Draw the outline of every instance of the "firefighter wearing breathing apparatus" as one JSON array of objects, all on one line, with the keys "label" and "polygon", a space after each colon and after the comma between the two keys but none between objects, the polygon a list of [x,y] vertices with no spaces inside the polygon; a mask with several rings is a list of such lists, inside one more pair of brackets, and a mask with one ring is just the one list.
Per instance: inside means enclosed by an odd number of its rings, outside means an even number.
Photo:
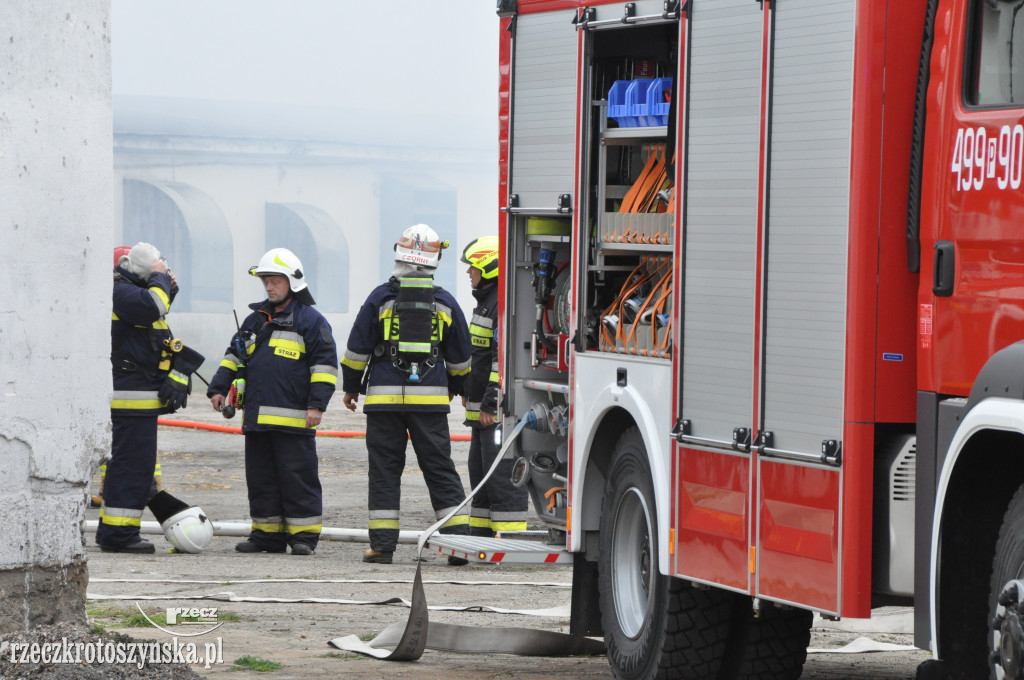
[{"label": "firefighter wearing breathing apparatus", "polygon": [[[341,364],[345,406],[354,412],[360,393],[365,394],[366,434],[369,486],[368,500],[370,548],[363,557],[364,562],[391,563],[399,534],[400,480],[405,466],[407,442],[410,438],[438,520],[465,499],[464,487],[452,461],[448,421],[449,403],[455,394],[462,394],[465,375],[469,372],[471,355],[467,323],[452,294],[432,283],[442,250],[448,246],[428,225],[418,224],[405,230],[395,246],[395,267],[388,282],[373,289],[357,314]],[[442,526],[440,533],[468,534],[468,517],[462,510]],[[449,557],[449,564],[465,564],[465,560]]]},{"label": "firefighter wearing breathing apparatus", "polygon": [[[473,312],[469,327],[472,345],[472,367],[465,386],[466,425],[473,428],[468,463],[471,488],[476,488],[492,464],[500,449],[495,439],[499,399],[497,337],[499,253],[498,237],[488,236],[473,240],[464,249],[461,261],[466,264],[477,305]],[[497,532],[525,531],[527,527],[528,489],[514,487],[510,480],[514,460],[508,459],[501,462],[483,489],[478,490],[472,500],[470,515],[470,534],[489,538]]]},{"label": "firefighter wearing breathing apparatus", "polygon": [[299,258],[287,248],[273,248],[248,272],[262,280],[268,299],[249,305],[253,312],[244,319],[206,393],[216,411],[222,411],[240,365],[246,368],[242,429],[245,439],[245,468],[252,525],[249,538],[235,546],[238,553],[283,552],[289,544],[293,555],[310,555],[316,548],[322,527],[322,490],[319,478],[315,433],[336,386],[338,369],[337,351],[330,324],[315,308]]},{"label": "firefighter wearing breathing apparatus", "polygon": [[185,406],[191,387],[191,375],[202,363],[203,357],[174,338],[165,319],[178,289],[176,280],[154,245],[141,242],[120,255],[114,272],[111,353],[113,389],[111,404],[112,434],[112,457],[107,466],[96,541],[102,550],[110,552],[154,553],[154,545],[140,536],[141,517],[148,501],[156,491],[153,487],[157,450],[157,417]]}]

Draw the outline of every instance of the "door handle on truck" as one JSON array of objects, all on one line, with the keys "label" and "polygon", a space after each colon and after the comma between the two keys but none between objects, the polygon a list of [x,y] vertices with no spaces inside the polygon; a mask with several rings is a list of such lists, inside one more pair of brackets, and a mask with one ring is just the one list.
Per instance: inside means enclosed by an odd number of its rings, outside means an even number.
[{"label": "door handle on truck", "polygon": [[947,241],[937,241],[934,247],[935,253],[933,275],[933,292],[936,296],[945,297],[951,296],[954,290],[955,270],[955,258],[954,243]]}]

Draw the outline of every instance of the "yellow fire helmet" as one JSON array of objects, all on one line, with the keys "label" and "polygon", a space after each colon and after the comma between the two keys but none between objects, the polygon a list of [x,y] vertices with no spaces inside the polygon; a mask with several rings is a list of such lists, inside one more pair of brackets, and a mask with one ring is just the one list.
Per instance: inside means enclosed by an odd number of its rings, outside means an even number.
[{"label": "yellow fire helmet", "polygon": [[499,271],[499,242],[497,236],[485,236],[473,240],[464,249],[461,261],[478,269],[481,273],[481,278],[487,280],[497,278]]}]

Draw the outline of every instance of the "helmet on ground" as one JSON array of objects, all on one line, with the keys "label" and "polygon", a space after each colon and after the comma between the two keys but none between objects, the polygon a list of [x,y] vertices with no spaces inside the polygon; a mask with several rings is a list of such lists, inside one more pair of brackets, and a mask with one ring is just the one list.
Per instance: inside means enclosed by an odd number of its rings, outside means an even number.
[{"label": "helmet on ground", "polygon": [[499,242],[496,236],[486,236],[475,239],[468,244],[462,254],[461,261],[479,270],[483,280],[490,280],[496,278],[499,272],[498,258],[499,252]]},{"label": "helmet on ground", "polygon": [[167,540],[179,551],[189,553],[199,553],[208,546],[213,536],[213,524],[198,506],[191,506],[173,515],[160,524]]},{"label": "helmet on ground", "polygon": [[279,275],[288,277],[290,290],[299,302],[309,305],[316,304],[308,289],[302,268],[302,264],[298,257],[291,251],[285,248],[273,248],[264,254],[257,265],[249,269],[250,274],[258,277]]},{"label": "helmet on ground", "polygon": [[405,229],[395,246],[395,261],[433,269],[437,267],[442,251],[450,246],[448,240],[442,241],[436,232],[426,224],[418,224]]},{"label": "helmet on ground", "polygon": [[114,248],[114,267],[120,266],[121,257],[127,257],[127,256],[131,250],[131,246],[118,246]]},{"label": "helmet on ground", "polygon": [[[137,276],[147,282],[152,271],[152,265],[154,261],[161,258],[161,253],[155,246],[144,242],[139,242],[117,258],[117,265]],[[115,258],[117,255],[119,249],[115,249]]]}]

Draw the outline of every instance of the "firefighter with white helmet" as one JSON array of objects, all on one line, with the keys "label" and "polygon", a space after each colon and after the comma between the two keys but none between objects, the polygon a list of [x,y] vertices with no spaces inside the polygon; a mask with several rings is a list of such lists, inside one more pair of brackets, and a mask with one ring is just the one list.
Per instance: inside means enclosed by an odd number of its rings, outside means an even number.
[{"label": "firefighter with white helmet", "polygon": [[[388,281],[372,290],[357,314],[341,364],[345,406],[354,412],[360,393],[366,394],[362,410],[366,413],[366,443],[369,455],[369,532],[371,545],[362,560],[373,563],[391,563],[399,532],[400,482],[405,465],[407,442],[410,438],[438,520],[464,501],[464,487],[452,460],[448,421],[449,403],[455,394],[462,394],[465,376],[470,368],[470,341],[465,319],[452,294],[433,284],[433,274],[447,245],[428,225],[417,224],[405,230],[395,245],[395,266]],[[468,534],[468,515],[460,511],[440,529],[443,534]],[[465,564],[465,559],[449,558],[449,564]]]},{"label": "firefighter with white helmet", "polygon": [[240,369],[246,372],[242,429],[245,439],[246,477],[252,523],[250,537],[236,545],[237,552],[284,552],[289,545],[294,555],[309,555],[316,549],[322,526],[322,488],[319,480],[315,433],[335,389],[338,370],[337,351],[330,324],[313,306],[315,302],[307,286],[307,277],[299,258],[287,248],[272,248],[248,272],[262,280],[267,297],[264,301],[251,304],[252,313],[243,321],[206,392],[215,410],[222,411]]},{"label": "firefighter with white helmet", "polygon": [[114,270],[113,307],[111,326],[111,355],[113,390],[111,405],[112,437],[111,458],[106,470],[96,541],[102,550],[109,552],[153,553],[154,545],[140,536],[141,517],[148,501],[154,493],[154,474],[157,452],[157,417],[185,406],[191,383],[190,376],[202,363],[203,357],[175,340],[165,320],[178,289],[176,280],[155,246],[141,241],[127,250],[123,247],[115,251],[117,262]]},{"label": "firefighter with white helmet", "polygon": [[[468,461],[471,488],[476,488],[500,451],[495,439],[498,416],[499,394],[497,345],[499,242],[496,236],[485,236],[473,240],[464,249],[461,261],[466,264],[477,305],[472,314],[469,327],[472,345],[472,369],[466,380],[464,402],[466,409],[466,425],[473,429]],[[527,529],[528,489],[514,487],[510,481],[513,461],[509,459],[502,462],[483,488],[473,496],[470,514],[470,534],[489,537],[498,532],[523,531]]]}]

